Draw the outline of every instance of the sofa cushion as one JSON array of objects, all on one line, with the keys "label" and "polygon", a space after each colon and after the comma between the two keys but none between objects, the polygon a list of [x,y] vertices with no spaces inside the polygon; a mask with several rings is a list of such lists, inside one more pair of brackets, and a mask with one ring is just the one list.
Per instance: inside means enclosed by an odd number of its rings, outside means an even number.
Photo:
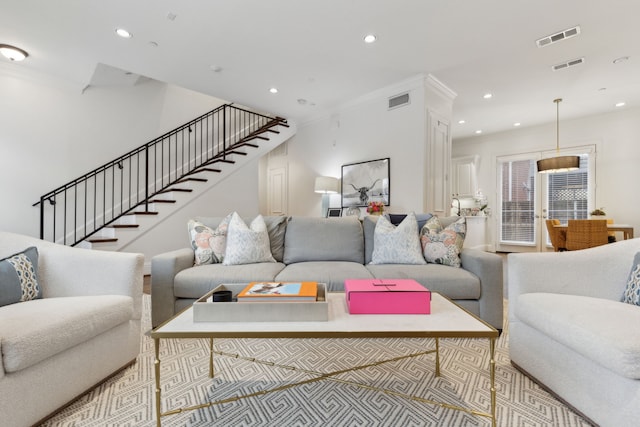
[{"label": "sofa cushion", "polygon": [[481,297],[481,288],[480,279],[472,273],[466,270],[437,264],[415,265],[410,265],[390,264],[380,265],[368,264],[366,267],[375,278],[386,279],[412,279],[417,281],[431,291],[440,293],[452,299],[461,300],[475,300]]},{"label": "sofa cushion", "polygon": [[29,247],[23,251],[8,257],[4,259],[0,260],[0,306],[42,298],[42,290],[38,282],[38,251],[36,247]]},{"label": "sofa cushion", "polygon": [[227,245],[223,265],[233,265],[257,263],[268,262],[276,262],[271,253],[268,233],[266,225],[262,215],[258,215],[251,223],[249,227],[245,223],[235,211],[231,218],[228,229],[227,238]]},{"label": "sofa cushion", "polygon": [[629,275],[629,276],[623,297],[623,302],[640,306],[640,252],[635,254],[633,265]]},{"label": "sofa cushion", "polygon": [[311,261],[309,262],[300,262],[288,265],[281,273],[276,276],[276,281],[316,281],[322,283],[326,283],[329,291],[344,291],[344,281],[348,279],[373,278],[370,272],[360,263],[340,261]]},{"label": "sofa cushion", "polygon": [[254,281],[273,281],[278,273],[286,266],[281,263],[254,263],[256,264],[234,265],[227,266],[220,264],[213,264],[189,268],[181,271],[175,276],[173,292],[176,298],[199,298],[220,284],[229,283],[248,283]]},{"label": "sofa cushion", "polygon": [[640,336],[637,332],[637,328],[640,323],[640,307],[606,299],[572,295],[544,293],[528,293],[519,296],[514,314],[518,319],[587,358],[625,377],[632,379],[640,379]]},{"label": "sofa cushion", "polygon": [[130,320],[133,314],[133,299],[127,296],[117,295],[105,295],[101,296],[89,296],[50,298],[39,299],[18,304],[9,305],[0,308],[0,348],[5,372],[16,372],[29,367],[81,343],[85,342],[106,331]]},{"label": "sofa cushion", "polygon": [[398,226],[394,226],[386,217],[380,217],[377,222],[374,232],[374,246],[370,264],[427,264],[421,252],[420,240],[418,233],[417,221],[414,213],[409,213]]},{"label": "sofa cushion", "polygon": [[364,264],[363,232],[362,227],[358,218],[350,216],[349,217],[333,218],[295,217],[288,222],[285,238],[285,248],[283,262],[287,264],[310,261],[346,261]]},{"label": "sofa cushion", "polygon": [[220,222],[215,229],[209,227],[197,220],[190,219],[187,224],[189,236],[191,242],[191,246],[194,251],[195,265],[202,265],[223,262],[226,247],[228,226],[231,218],[231,214]]},{"label": "sofa cushion", "polygon": [[[289,217],[283,216],[263,216],[263,218],[267,227],[272,255],[277,262],[282,262],[284,251],[284,238]],[[219,217],[195,217],[195,220],[199,221],[211,228],[215,229],[225,218]],[[243,218],[245,222],[250,222],[251,218]]]}]

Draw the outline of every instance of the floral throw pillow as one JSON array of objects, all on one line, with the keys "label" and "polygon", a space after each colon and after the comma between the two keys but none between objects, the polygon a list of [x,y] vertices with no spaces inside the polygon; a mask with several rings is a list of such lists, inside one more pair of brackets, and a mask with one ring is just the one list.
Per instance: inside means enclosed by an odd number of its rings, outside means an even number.
[{"label": "floral throw pillow", "polygon": [[421,230],[420,239],[425,260],[429,263],[433,263],[457,267],[461,267],[460,253],[463,245],[466,232],[466,219],[462,217],[453,223],[444,228],[438,218],[434,216],[428,220]]},{"label": "floral throw pillow", "polygon": [[421,252],[418,230],[416,217],[414,213],[409,213],[396,228],[386,217],[382,216],[378,219],[374,231],[374,246],[371,260],[371,264],[426,264]]},{"label": "floral throw pillow", "polygon": [[270,245],[270,241],[266,224],[262,215],[258,215],[248,227],[236,212],[234,212],[229,223],[225,256],[223,261],[223,265],[236,265],[267,262],[276,262],[272,255]]},{"label": "floral throw pillow", "polygon": [[194,264],[197,266],[208,264],[222,263],[225,255],[227,238],[227,231],[232,214],[229,215],[223,219],[215,230],[196,220],[189,220],[188,224],[188,228],[192,249],[194,250],[195,260]]},{"label": "floral throw pillow", "polygon": [[633,265],[628,279],[626,288],[623,297],[623,302],[640,306],[640,251],[635,256]]}]

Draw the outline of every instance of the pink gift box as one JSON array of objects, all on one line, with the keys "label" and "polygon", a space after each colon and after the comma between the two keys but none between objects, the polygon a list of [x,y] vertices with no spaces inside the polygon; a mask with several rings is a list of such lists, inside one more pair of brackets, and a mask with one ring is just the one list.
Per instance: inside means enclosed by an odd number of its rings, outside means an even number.
[{"label": "pink gift box", "polygon": [[345,295],[350,314],[430,314],[430,308],[431,294],[429,290],[414,280],[408,279],[347,279],[345,283]]}]

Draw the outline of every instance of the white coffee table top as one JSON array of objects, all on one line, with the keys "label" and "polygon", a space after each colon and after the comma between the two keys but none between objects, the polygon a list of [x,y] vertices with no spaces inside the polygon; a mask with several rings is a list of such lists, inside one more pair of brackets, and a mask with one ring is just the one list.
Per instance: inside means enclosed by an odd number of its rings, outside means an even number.
[{"label": "white coffee table top", "polygon": [[327,299],[329,306],[329,320],[317,322],[193,322],[193,307],[186,309],[151,332],[152,338],[324,338],[391,337],[459,337],[494,338],[498,336],[497,330],[463,309],[438,293],[432,293],[431,314],[392,315],[386,314],[365,315],[361,314],[352,315],[348,313],[344,293],[329,293]]}]

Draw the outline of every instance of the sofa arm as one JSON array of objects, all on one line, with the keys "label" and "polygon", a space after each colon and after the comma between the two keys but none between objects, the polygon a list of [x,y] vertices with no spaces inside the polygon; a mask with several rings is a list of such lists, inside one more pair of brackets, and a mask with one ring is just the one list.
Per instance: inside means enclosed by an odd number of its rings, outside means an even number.
[{"label": "sofa arm", "polygon": [[474,274],[480,279],[481,289],[481,293],[479,301],[480,317],[498,329],[502,329],[503,321],[503,261],[501,256],[491,253],[475,249],[463,249],[461,253],[461,260],[462,268]]},{"label": "sofa arm", "polygon": [[635,253],[640,251],[640,239],[632,239],[583,250],[565,252],[509,254],[508,259],[508,277],[510,308],[516,304],[519,294],[538,292],[578,295],[609,299],[620,301],[632,265]]},{"label": "sofa arm", "polygon": [[151,292],[152,326],[155,327],[174,315],[175,308],[174,281],[175,276],[181,271],[194,266],[194,251],[189,248],[184,248],[154,256],[151,261]]}]

